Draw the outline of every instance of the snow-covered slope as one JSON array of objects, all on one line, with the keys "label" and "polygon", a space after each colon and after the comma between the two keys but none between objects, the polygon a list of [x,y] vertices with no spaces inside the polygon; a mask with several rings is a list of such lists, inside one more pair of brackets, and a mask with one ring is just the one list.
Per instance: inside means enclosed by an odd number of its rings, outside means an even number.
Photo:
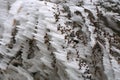
[{"label": "snow-covered slope", "polygon": [[[0,67],[1,71],[0,76],[0,80],[120,80],[120,16],[119,10],[120,6],[118,4],[116,10],[111,6],[120,3],[116,0],[112,2],[107,0],[100,0],[102,1],[94,0],[0,0],[1,4],[0,11],[0,33]],[[111,10],[107,10],[109,6]]]}]

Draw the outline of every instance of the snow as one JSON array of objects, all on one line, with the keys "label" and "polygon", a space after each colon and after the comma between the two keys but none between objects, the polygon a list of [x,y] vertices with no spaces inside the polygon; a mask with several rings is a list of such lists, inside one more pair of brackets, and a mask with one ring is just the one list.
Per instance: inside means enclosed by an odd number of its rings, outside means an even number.
[{"label": "snow", "polygon": [[20,1],[16,1],[13,5],[12,3],[12,8],[11,8],[9,13],[15,15],[17,14],[22,7],[22,3],[24,2]]},{"label": "snow", "polygon": [[[12,65],[13,70],[15,69],[17,73],[22,75],[28,79],[26,80],[34,80],[35,71],[40,73],[39,78],[40,76],[40,80],[45,80],[46,78],[49,80],[91,80],[87,77],[95,76],[96,78],[94,79],[98,80],[99,76],[94,74],[94,71],[89,72],[89,70],[91,70],[96,67],[93,66],[99,66],[97,65],[104,66],[101,68],[104,68],[103,75],[107,76],[109,80],[119,80],[120,78],[119,79],[120,66],[114,57],[114,56],[110,55],[110,49],[119,53],[120,51],[120,50],[115,47],[116,46],[111,46],[108,36],[104,37],[106,36],[102,35],[106,32],[102,31],[103,28],[99,30],[103,33],[102,34],[101,36],[98,32],[94,32],[96,28],[97,27],[93,25],[94,20],[96,22],[98,17],[96,12],[97,12],[95,3],[97,3],[97,0],[86,0],[82,1],[84,2],[82,6],[75,6],[77,5],[79,1],[77,0],[67,0],[66,4],[64,0],[54,0],[50,1],[46,0],[47,1],[31,0],[17,0],[17,1],[11,4],[11,8],[8,12],[5,10],[0,8],[0,11],[3,11],[5,14],[0,20],[1,23],[4,19],[4,29],[1,33],[0,44],[1,42],[0,49],[0,54],[4,56],[5,57],[1,58],[0,64],[0,68],[3,70],[8,70]],[[16,66],[10,62],[12,59],[20,61],[22,58],[22,65]],[[91,53],[95,51],[93,49],[97,42],[100,47],[101,47],[102,51],[102,52],[97,51],[96,53]],[[101,64],[97,63],[95,65],[91,63],[98,57],[102,57]],[[109,16],[113,16],[118,14],[107,13],[103,12],[103,14],[107,16],[108,15],[108,21],[113,21],[109,17]],[[92,23],[90,19],[91,17],[89,12],[85,11],[85,9],[87,9],[92,13],[95,18]],[[100,40],[96,40],[96,37],[104,38],[102,39],[105,40],[105,44],[101,43],[101,41]],[[72,31],[74,31],[75,37],[70,36],[70,35]],[[75,14],[75,11],[78,11],[82,14],[80,15]],[[29,59],[27,58],[30,54],[34,55]],[[65,7],[69,9],[65,13],[64,8]],[[78,36],[76,36],[76,31],[80,32]],[[103,56],[101,56],[97,53],[103,53]],[[68,14],[71,14],[70,18],[68,18]],[[58,20],[56,20],[56,15],[58,16]],[[9,45],[12,45],[12,48],[9,48]],[[19,50],[21,50],[21,54],[20,56]],[[2,13],[3,14],[4,13],[0,12],[0,17]],[[6,4],[3,0],[2,3]],[[99,6],[98,9],[102,10]],[[66,40],[65,36],[68,36]],[[7,5],[1,5],[3,6],[1,7],[5,6]],[[114,33],[112,32],[110,31],[110,33]],[[70,23],[67,22],[72,22]],[[1,27],[0,30],[2,29]]]},{"label": "snow", "polygon": [[120,78],[119,79],[120,74],[119,76],[120,72],[120,65],[118,65],[118,63],[113,57],[112,60],[111,59],[113,70],[114,70],[115,80],[119,80]]}]

